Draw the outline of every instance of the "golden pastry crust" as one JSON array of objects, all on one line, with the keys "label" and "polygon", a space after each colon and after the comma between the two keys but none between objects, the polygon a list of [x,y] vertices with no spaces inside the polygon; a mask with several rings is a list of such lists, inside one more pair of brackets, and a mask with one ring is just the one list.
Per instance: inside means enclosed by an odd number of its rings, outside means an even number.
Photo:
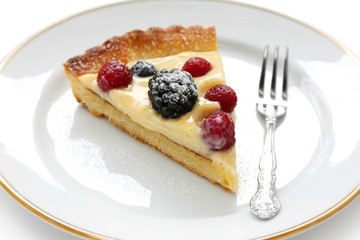
[{"label": "golden pastry crust", "polygon": [[108,102],[89,89],[85,87],[79,82],[78,77],[84,74],[93,73],[97,73],[104,63],[113,60],[120,60],[126,64],[130,61],[174,55],[186,51],[217,51],[217,45],[215,27],[205,28],[198,26],[194,26],[186,28],[179,26],[173,26],[166,29],[156,28],[151,28],[146,31],[136,30],[119,37],[113,37],[101,45],[87,50],[85,54],[71,58],[64,65],[66,74],[70,82],[74,96],[78,102],[86,106],[93,115],[100,117],[106,116],[110,122],[137,139],[154,147],[172,159],[178,162],[199,175],[208,178],[211,182],[220,184],[223,188],[232,192],[236,192],[238,187],[238,180],[236,172],[224,167],[215,166],[212,161],[172,141],[165,136],[159,133],[148,129],[135,122],[127,115],[120,111]]},{"label": "golden pastry crust", "polygon": [[113,60],[119,60],[126,64],[130,61],[143,59],[170,56],[185,51],[217,51],[217,44],[216,33],[214,27],[205,28],[201,26],[192,26],[187,28],[180,26],[172,26],[165,29],[156,27],[150,28],[146,31],[136,30],[129,32],[122,36],[118,36],[111,38],[99,46],[87,50],[85,54],[74,57],[68,60],[64,65],[67,70],[77,77],[86,73],[97,73],[106,62]]}]

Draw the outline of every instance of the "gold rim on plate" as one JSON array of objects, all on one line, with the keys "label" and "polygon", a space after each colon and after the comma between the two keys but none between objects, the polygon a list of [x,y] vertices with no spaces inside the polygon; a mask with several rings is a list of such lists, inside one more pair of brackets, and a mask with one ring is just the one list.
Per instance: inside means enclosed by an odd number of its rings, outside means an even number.
[{"label": "gold rim on plate", "polygon": [[[40,218],[53,225],[73,234],[90,239],[99,240],[111,240],[112,238],[101,235],[95,233],[75,226],[57,218],[48,213],[37,206],[20,194],[4,177],[0,172],[0,184],[10,196],[31,212]],[[344,208],[360,195],[360,183],[356,188],[340,201],[330,208],[318,215],[302,223],[275,233],[260,237],[262,239],[278,239],[287,237],[299,233],[316,225],[336,214]],[[87,13],[97,11],[97,10],[113,6],[146,1],[144,0],[137,0],[135,1],[129,0],[122,2],[109,4],[97,7],[77,13],[52,24],[33,35],[23,42],[8,54],[0,63],[0,71],[2,70],[10,59],[25,46],[30,42],[45,32],[58,25],[71,19]],[[235,2],[228,0],[224,1],[218,0],[209,0],[215,2],[239,5],[245,7],[256,9],[276,15],[297,23],[306,27],[318,33],[335,44],[358,63],[360,64],[360,58],[353,53],[353,52],[333,38],[319,30],[305,23],[283,14],[261,7],[243,3]]]}]

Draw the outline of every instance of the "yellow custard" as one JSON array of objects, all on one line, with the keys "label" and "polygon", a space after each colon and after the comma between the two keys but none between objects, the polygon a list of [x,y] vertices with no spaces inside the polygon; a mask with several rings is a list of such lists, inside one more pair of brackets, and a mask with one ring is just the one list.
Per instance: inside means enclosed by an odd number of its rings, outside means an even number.
[{"label": "yellow custard", "polygon": [[[235,160],[235,147],[225,151],[211,151],[202,138],[201,129],[199,124],[203,118],[220,108],[219,103],[206,100],[203,96],[209,88],[218,84],[226,84],[220,55],[215,52],[185,52],[172,56],[162,58],[144,59],[146,61],[153,63],[158,71],[165,69],[181,68],[190,57],[201,57],[206,59],[212,64],[212,69],[204,76],[194,78],[199,94],[198,101],[190,112],[176,119],[165,119],[152,108],[148,95],[148,81],[150,77],[140,77],[134,76],[131,84],[126,88],[121,88],[110,90],[107,94],[100,90],[97,84],[97,74],[86,74],[79,77],[79,80],[82,85],[91,90],[120,110],[126,114],[134,121],[138,123],[144,127],[162,134],[171,140],[207,158],[212,160],[214,164],[229,164],[233,167]],[[136,62],[130,62],[127,67],[131,68]]]}]

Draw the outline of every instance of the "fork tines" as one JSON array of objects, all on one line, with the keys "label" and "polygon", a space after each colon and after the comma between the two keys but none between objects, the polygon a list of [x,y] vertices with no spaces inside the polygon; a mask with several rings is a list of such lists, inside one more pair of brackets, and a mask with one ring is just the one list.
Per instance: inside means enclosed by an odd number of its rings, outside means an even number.
[{"label": "fork tines", "polygon": [[[275,100],[276,98],[276,87],[278,74],[277,73],[279,54],[279,46],[276,46],[274,52],[273,63],[272,76],[270,90],[270,98]],[[265,96],[264,91],[265,85],[266,71],[269,52],[269,46],[267,45],[264,50],[263,57],[262,67],[260,80],[258,94],[260,98],[265,98],[269,96]],[[282,100],[286,101],[287,99],[287,89],[288,85],[287,81],[288,77],[288,62],[289,50],[287,46],[285,50],[284,64],[284,68],[282,86],[282,92],[281,96]]]}]

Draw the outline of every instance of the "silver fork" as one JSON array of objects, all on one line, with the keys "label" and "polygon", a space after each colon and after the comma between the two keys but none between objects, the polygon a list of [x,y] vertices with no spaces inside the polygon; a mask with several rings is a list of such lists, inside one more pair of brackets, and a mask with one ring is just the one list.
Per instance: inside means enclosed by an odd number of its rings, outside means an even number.
[{"label": "silver fork", "polygon": [[274,144],[274,139],[276,124],[278,119],[286,114],[287,106],[287,89],[288,67],[288,59],[289,51],[287,47],[284,62],[283,82],[281,86],[281,96],[277,96],[277,69],[279,54],[279,46],[275,47],[272,76],[270,92],[265,94],[265,85],[266,65],[269,51],[269,47],[267,45],[264,50],[263,60],[260,80],[258,94],[257,110],[265,119],[266,131],[262,154],[260,158],[258,179],[258,187],[257,191],[252,198],[250,202],[250,207],[252,212],[261,219],[270,219],[276,215],[280,209],[280,202],[275,189],[276,176],[275,172],[277,165]]}]

